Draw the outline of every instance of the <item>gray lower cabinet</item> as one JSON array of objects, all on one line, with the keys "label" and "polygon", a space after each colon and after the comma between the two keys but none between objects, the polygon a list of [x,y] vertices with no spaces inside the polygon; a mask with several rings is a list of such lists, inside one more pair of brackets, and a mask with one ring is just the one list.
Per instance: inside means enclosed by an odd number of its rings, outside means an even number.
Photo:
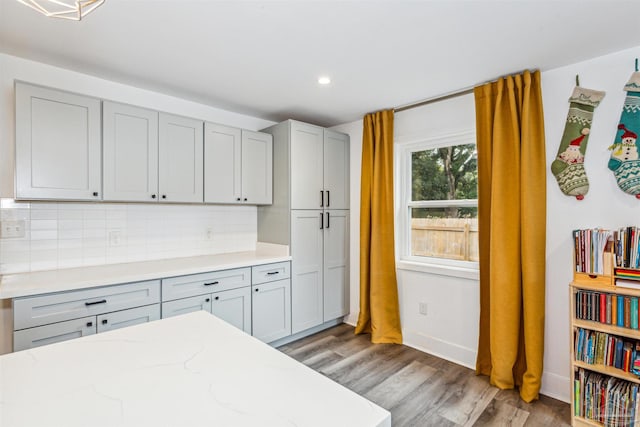
[{"label": "gray lower cabinet", "polygon": [[290,262],[253,267],[252,304],[252,332],[254,337],[268,343],[291,335],[291,291]]},{"label": "gray lower cabinet", "polygon": [[201,310],[209,312],[244,331],[251,334],[251,267],[242,268],[203,273],[163,279],[162,284],[162,317],[165,318]]},{"label": "gray lower cabinet", "polygon": [[251,293],[249,287],[240,288],[192,297],[165,302],[162,305],[162,317],[165,318],[197,311],[202,310],[212,313],[221,319],[233,325],[251,335]]},{"label": "gray lower cabinet", "polygon": [[17,298],[13,300],[14,326],[14,352],[52,343],[160,319],[160,280],[148,281],[117,285]]}]

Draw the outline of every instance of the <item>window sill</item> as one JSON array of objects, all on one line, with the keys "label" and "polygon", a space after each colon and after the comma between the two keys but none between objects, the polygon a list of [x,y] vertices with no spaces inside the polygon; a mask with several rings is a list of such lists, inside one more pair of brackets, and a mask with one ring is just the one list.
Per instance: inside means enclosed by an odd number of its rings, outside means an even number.
[{"label": "window sill", "polygon": [[479,269],[443,265],[430,263],[418,262],[406,260],[397,260],[396,265],[397,269],[401,270],[414,271],[460,278],[479,281]]}]

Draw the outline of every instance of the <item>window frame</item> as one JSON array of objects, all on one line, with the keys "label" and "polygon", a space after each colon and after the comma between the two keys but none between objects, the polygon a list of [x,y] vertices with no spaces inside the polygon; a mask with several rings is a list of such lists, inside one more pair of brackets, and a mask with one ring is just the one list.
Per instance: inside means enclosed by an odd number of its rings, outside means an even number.
[{"label": "window frame", "polygon": [[467,261],[433,257],[417,256],[411,255],[411,208],[432,208],[453,206],[464,207],[478,207],[477,199],[412,201],[412,154],[415,152],[450,146],[472,144],[476,144],[476,138],[475,129],[468,129],[457,133],[403,141],[396,140],[395,160],[396,195],[396,252],[399,268],[474,279],[478,279],[479,263],[475,261]]}]

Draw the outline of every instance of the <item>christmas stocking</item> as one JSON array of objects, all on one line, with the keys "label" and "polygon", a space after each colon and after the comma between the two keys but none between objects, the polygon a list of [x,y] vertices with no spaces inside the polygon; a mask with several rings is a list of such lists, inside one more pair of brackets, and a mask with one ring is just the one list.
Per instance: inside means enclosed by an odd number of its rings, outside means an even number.
[{"label": "christmas stocking", "polygon": [[576,86],[569,100],[570,104],[564,131],[556,159],[552,162],[551,169],[563,193],[569,196],[574,196],[579,200],[583,199],[589,188],[589,184],[583,164],[594,110],[605,96],[605,92],[591,90]]},{"label": "christmas stocking", "polygon": [[620,189],[627,193],[635,196],[640,199],[640,163],[638,152],[640,147],[637,141],[638,137],[637,132],[640,131],[640,72],[634,72],[624,89],[627,93],[624,104],[614,143],[609,148],[612,152],[608,165],[609,169],[613,171],[618,185]]}]

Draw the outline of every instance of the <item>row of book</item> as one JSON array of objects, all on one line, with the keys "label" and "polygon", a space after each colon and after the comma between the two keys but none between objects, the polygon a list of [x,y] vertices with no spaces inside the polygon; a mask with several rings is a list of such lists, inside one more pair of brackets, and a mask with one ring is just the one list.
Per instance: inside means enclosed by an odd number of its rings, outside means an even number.
[{"label": "row of book", "polygon": [[574,334],[574,345],[575,359],[588,364],[596,364],[614,367],[634,374],[640,377],[640,342],[638,341],[609,334],[604,332],[594,331],[588,329],[578,328]]},{"label": "row of book", "polygon": [[638,395],[639,385],[635,383],[626,381],[580,368],[576,373],[574,383],[574,415],[601,423],[605,426],[626,427],[636,426],[640,419],[640,400]]},{"label": "row of book", "polygon": [[604,257],[605,249],[607,241],[611,239],[612,234],[610,230],[596,229],[583,229],[581,230],[573,230],[575,263],[575,267],[577,272],[593,274],[603,274],[608,273],[605,264],[606,257]]},{"label": "row of book", "polygon": [[584,290],[578,290],[575,295],[575,315],[577,319],[593,321],[606,324],[633,329],[638,329],[639,313],[639,308],[638,297],[633,296],[613,294],[604,292]]},{"label": "row of book", "polygon": [[614,247],[616,266],[630,268],[640,268],[640,228],[633,226],[616,229],[613,234],[614,238]]}]

